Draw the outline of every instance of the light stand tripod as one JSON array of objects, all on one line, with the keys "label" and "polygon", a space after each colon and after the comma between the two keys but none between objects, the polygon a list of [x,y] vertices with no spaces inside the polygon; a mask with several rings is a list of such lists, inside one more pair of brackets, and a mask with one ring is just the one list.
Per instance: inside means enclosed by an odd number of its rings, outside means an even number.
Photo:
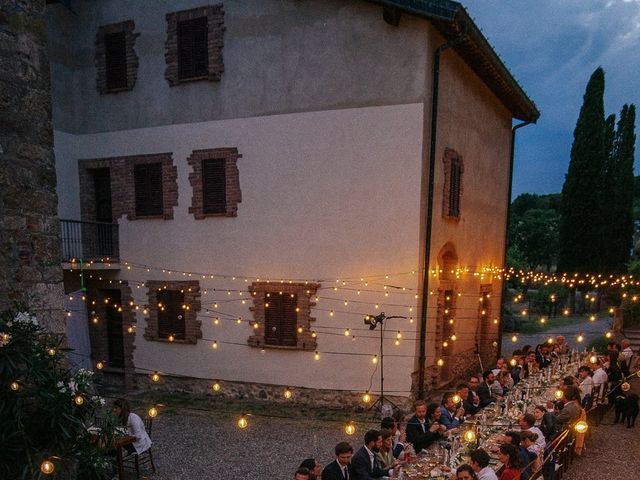
[{"label": "light stand tripod", "polygon": [[407,318],[403,316],[386,316],[384,312],[382,312],[376,316],[368,315],[364,318],[364,323],[368,325],[370,330],[375,330],[378,325],[380,325],[380,373],[380,395],[376,401],[369,407],[369,411],[375,408],[378,412],[382,412],[385,401],[394,408],[398,406],[390,400],[385,398],[384,393],[384,345],[383,341],[384,337],[384,321],[393,318]]}]

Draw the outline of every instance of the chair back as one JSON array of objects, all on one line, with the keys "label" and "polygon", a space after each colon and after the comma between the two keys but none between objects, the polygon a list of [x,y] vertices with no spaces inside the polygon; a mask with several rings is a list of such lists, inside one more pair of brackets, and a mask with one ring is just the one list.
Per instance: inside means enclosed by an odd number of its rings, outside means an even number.
[{"label": "chair back", "polygon": [[147,417],[144,419],[144,423],[145,429],[150,438],[151,436],[153,422],[153,418],[151,417]]}]

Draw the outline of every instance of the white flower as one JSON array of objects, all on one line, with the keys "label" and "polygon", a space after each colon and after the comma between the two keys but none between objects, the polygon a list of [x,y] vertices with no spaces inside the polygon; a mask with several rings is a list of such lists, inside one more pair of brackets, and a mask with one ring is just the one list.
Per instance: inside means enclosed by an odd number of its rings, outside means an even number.
[{"label": "white flower", "polygon": [[[14,317],[13,321],[16,323],[31,324],[37,326],[38,324],[36,317],[29,314],[25,312],[20,312]],[[10,326],[12,325],[12,322],[8,322],[7,325]]]}]

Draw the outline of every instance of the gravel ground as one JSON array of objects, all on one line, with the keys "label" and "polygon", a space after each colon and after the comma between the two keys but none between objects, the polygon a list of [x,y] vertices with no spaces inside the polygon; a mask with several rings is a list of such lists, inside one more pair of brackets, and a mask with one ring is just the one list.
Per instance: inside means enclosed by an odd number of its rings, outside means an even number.
[{"label": "gravel ground", "polygon": [[[574,461],[563,480],[577,480],[605,478],[610,479],[623,479],[640,478],[638,454],[640,450],[640,421],[636,421],[636,427],[631,429],[619,424],[613,424],[614,416],[613,408],[605,416],[600,425],[592,427],[591,436],[587,439],[585,452],[581,457]],[[633,391],[640,396],[640,383],[637,378],[631,382]]]},{"label": "gravel ground", "polygon": [[[148,470],[144,472],[145,477],[152,480],[209,479],[239,480],[250,479],[291,480],[298,465],[304,458],[315,457],[323,466],[333,460],[333,447],[340,441],[349,441],[358,449],[363,432],[359,431],[352,438],[343,433],[340,423],[314,420],[259,417],[249,417],[250,424],[244,431],[236,427],[237,417],[186,413],[161,415],[154,422],[152,436],[154,457],[157,473],[153,474]],[[136,477],[128,475],[127,480]]]}]

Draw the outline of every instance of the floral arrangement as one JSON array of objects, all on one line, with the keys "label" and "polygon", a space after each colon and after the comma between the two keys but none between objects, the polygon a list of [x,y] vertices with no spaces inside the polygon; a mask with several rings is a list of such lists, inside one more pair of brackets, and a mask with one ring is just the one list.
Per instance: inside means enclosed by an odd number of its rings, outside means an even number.
[{"label": "floral arrangement", "polygon": [[0,478],[22,479],[49,478],[75,478],[97,480],[109,477],[112,461],[103,447],[109,443],[114,433],[115,422],[106,421],[102,424],[98,436],[87,429],[95,426],[96,419],[106,402],[96,392],[93,380],[93,372],[81,369],[75,371],[68,368],[65,359],[65,353],[70,351],[63,346],[63,338],[48,331],[40,325],[36,317],[25,311],[7,311],[0,314],[0,446]]}]

